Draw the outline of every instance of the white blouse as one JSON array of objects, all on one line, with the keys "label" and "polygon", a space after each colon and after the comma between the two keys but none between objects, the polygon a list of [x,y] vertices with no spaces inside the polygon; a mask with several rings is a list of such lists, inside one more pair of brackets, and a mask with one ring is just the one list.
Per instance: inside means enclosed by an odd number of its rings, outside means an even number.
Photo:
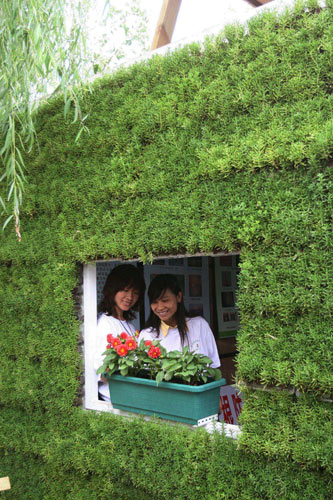
[{"label": "white blouse", "polygon": [[[188,345],[191,352],[196,352],[208,356],[212,361],[211,367],[216,368],[220,366],[220,361],[214,336],[206,320],[200,316],[191,318],[187,318],[188,333],[187,331],[188,341],[185,345]],[[169,328],[167,335],[164,337],[160,334],[157,338],[155,330],[148,328],[141,331],[138,341],[139,343],[142,339],[147,340],[154,340],[158,339],[163,347],[168,351],[177,350],[182,351],[180,335],[177,327],[175,328]]]},{"label": "white blouse", "polygon": [[[103,313],[98,320],[95,347],[94,366],[95,372],[103,363],[104,358],[103,354],[106,350],[106,347],[108,343],[106,338],[109,333],[116,336],[123,332],[125,332],[130,335],[134,335],[135,329],[131,323],[125,320],[120,320],[112,316],[108,316]],[[105,401],[110,401],[110,397],[108,383],[101,381],[101,374],[96,375],[98,383],[98,390]]]}]

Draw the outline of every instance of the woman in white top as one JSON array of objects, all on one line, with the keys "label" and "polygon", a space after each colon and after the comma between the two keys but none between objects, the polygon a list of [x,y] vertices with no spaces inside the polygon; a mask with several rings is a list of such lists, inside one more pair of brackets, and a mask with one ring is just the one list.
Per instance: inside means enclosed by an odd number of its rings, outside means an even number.
[{"label": "woman in white top", "polygon": [[216,368],[220,366],[220,361],[214,336],[206,320],[199,316],[191,318],[187,317],[183,299],[183,295],[176,276],[169,274],[161,274],[154,278],[149,286],[148,293],[151,309],[151,313],[143,331],[141,331],[139,338],[139,343],[142,339],[149,340],[159,339],[161,343],[168,351],[177,350],[181,351],[184,346],[189,346],[190,351],[200,353],[209,357],[212,361],[211,367]]},{"label": "woman in white top", "polygon": [[[139,310],[141,304],[143,300],[145,289],[145,283],[142,274],[138,268],[130,264],[123,264],[116,267],[109,273],[102,292],[103,296],[98,308],[100,314],[98,319],[95,358],[95,371],[103,364],[103,354],[106,349],[107,341],[106,336],[111,333],[114,337],[125,331],[128,335],[134,335],[135,329],[130,321],[135,317],[134,311]],[[110,401],[109,389],[107,381],[97,374],[99,398],[105,401]]]}]

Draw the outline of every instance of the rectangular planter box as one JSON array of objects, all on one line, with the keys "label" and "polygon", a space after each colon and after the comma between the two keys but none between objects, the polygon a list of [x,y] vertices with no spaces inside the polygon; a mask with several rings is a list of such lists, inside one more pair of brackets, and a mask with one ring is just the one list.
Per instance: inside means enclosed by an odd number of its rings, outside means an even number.
[{"label": "rectangular planter box", "polygon": [[154,415],[166,419],[196,425],[199,420],[218,414],[219,402],[220,387],[226,384],[225,378],[199,386],[192,386],[166,382],[161,382],[157,385],[156,381],[147,379],[132,377],[125,377],[115,374],[109,378],[109,385],[111,400],[113,407],[119,409],[131,412],[140,413],[147,415]]}]

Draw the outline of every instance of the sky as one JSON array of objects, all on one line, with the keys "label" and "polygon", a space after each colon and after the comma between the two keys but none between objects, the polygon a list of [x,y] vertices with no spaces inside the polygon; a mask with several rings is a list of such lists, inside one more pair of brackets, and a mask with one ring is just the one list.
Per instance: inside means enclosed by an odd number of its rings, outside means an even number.
[{"label": "sky", "polygon": [[[254,8],[249,5],[245,0],[182,0],[173,35],[172,42],[177,42],[184,38],[187,38],[206,30],[214,26],[232,22],[238,20],[248,13],[252,12]],[[147,12],[149,21],[148,26],[148,32],[150,44],[151,45],[163,2],[163,0],[139,0],[140,4]]]},{"label": "sky", "polygon": [[[123,65],[127,66],[151,55],[150,50],[162,6],[164,0],[93,0],[92,8],[89,14],[89,39],[88,43],[90,52],[96,54],[99,61],[99,72],[97,76],[114,70]],[[226,24],[237,22],[245,23],[251,15],[255,15],[264,9],[269,8],[280,10],[289,4],[293,4],[294,0],[276,0],[256,9],[244,0],[182,0],[171,43],[172,46],[181,45],[195,41],[200,42],[204,40],[206,36],[218,34]],[[110,20],[102,28],[101,20],[105,2],[124,13],[129,5],[140,8],[145,14],[148,21],[147,28],[147,36],[144,42],[133,39],[133,34],[137,32],[138,26],[142,33],[142,16],[134,16],[129,6],[130,12],[123,23],[117,16],[111,16]],[[131,28],[129,36],[124,35],[123,24]],[[157,50],[162,53],[168,50],[168,45]]]},{"label": "sky", "polygon": [[[88,24],[89,26],[87,44],[90,54],[96,54],[100,70],[99,74],[116,69],[119,65],[130,64],[149,54],[160,13],[164,0],[133,0],[129,1],[119,0],[93,0],[92,7],[89,12]],[[186,41],[199,40],[212,31],[212,27],[216,27],[215,33],[221,30],[223,25],[240,20],[256,10],[244,0],[182,0],[171,43],[182,43]],[[148,21],[147,26],[147,35],[144,44],[138,41],[133,40],[130,34],[130,44],[125,44],[126,36],[122,27],[122,20],[117,16],[111,16],[105,25],[101,21],[105,16],[105,4],[124,12],[134,4],[143,11]],[[142,19],[130,14],[123,23],[132,28],[130,33],[134,33]]]}]

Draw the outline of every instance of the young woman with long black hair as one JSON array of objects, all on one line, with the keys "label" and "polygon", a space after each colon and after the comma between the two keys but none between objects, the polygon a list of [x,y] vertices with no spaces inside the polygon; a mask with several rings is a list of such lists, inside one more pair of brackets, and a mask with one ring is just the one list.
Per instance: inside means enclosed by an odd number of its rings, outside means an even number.
[{"label": "young woman with long black hair", "polygon": [[[95,369],[97,370],[103,363],[103,353],[106,349],[107,341],[106,336],[111,333],[112,335],[116,336],[123,332],[131,336],[135,334],[135,329],[131,321],[135,316],[135,311],[139,310],[144,297],[145,287],[145,283],[142,274],[138,268],[130,264],[123,264],[116,267],[109,273],[102,292],[103,297],[98,307],[99,316],[98,319],[95,358]],[[110,401],[108,383],[98,374],[98,386],[99,398],[105,401]]]},{"label": "young woman with long black hair", "polygon": [[141,331],[139,338],[139,343],[142,339],[147,340],[152,340],[157,339],[161,341],[161,345],[169,351],[176,350],[182,351],[183,347],[188,346],[191,351],[203,354],[209,357],[212,361],[211,367],[216,368],[220,366],[220,361],[214,336],[206,320],[200,316],[189,318],[184,306],[183,295],[176,276],[169,274],[162,274],[155,277],[152,281],[149,287],[148,292],[151,310],[150,315],[145,325],[145,329]]}]

